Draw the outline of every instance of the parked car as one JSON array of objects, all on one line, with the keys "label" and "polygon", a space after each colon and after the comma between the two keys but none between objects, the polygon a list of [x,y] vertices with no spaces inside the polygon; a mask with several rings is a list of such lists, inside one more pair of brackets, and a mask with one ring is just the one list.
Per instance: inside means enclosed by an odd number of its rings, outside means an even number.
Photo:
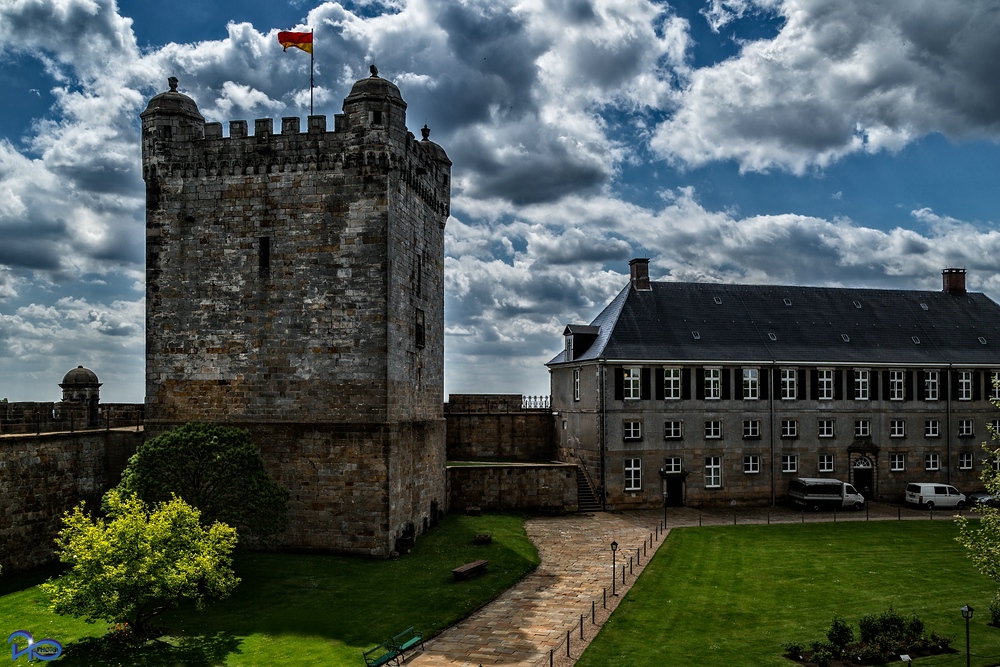
[{"label": "parked car", "polygon": [[968,501],[970,505],[983,505],[993,507],[1000,507],[1000,498],[994,495],[984,492],[979,492],[968,495]]},{"label": "parked car", "polygon": [[911,483],[906,485],[905,498],[905,503],[914,504],[929,509],[937,507],[953,507],[960,510],[964,508],[967,501],[966,496],[950,485],[933,483]]}]

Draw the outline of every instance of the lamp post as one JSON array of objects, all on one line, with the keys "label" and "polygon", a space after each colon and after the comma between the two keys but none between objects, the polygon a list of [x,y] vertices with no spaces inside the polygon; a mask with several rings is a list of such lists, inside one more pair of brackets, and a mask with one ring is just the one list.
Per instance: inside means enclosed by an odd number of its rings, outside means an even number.
[{"label": "lamp post", "polygon": [[668,492],[665,485],[663,493],[663,501],[664,517],[663,519],[664,531],[666,527],[667,517],[667,512]]},{"label": "lamp post", "polygon": [[968,605],[966,605],[961,608],[962,617],[966,620],[966,641],[967,667],[970,667],[970,620],[974,614],[974,609]]},{"label": "lamp post", "polygon": [[612,579],[612,595],[616,597],[616,590],[615,586],[616,584],[616,552],[618,548],[618,545],[616,541],[612,541],[611,546],[612,554],[613,558]]}]

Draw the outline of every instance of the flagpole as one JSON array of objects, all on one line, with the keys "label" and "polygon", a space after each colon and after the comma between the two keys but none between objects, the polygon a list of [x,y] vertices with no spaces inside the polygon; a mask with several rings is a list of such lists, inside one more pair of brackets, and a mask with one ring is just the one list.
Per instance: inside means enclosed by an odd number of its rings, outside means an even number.
[{"label": "flagpole", "polygon": [[313,78],[314,68],[314,55],[315,43],[312,39],[313,31],[311,28],[310,32],[312,44],[312,48],[310,50],[310,56],[311,60],[310,65],[310,116],[313,116],[313,94],[314,82]]}]

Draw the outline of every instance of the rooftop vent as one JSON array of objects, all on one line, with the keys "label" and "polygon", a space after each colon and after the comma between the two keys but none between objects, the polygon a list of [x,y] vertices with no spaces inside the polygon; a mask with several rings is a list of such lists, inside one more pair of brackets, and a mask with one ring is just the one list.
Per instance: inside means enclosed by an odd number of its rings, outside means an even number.
[{"label": "rooftop vent", "polygon": [[792,304],[792,302],[790,298],[784,298],[783,301],[785,306],[791,306]]},{"label": "rooftop vent", "polygon": [[848,334],[841,334],[842,340],[845,342],[850,342],[850,338]]},{"label": "rooftop vent", "polygon": [[700,340],[701,337],[699,332],[697,331],[692,331],[692,335],[694,340]]},{"label": "rooftop vent", "polygon": [[723,302],[721,297],[717,296],[715,297],[714,298],[714,302],[717,304],[721,305]]},{"label": "rooftop vent", "polygon": [[920,340],[919,337],[915,336],[912,336],[911,339],[913,343],[918,345],[920,344]]},{"label": "rooftop vent", "polygon": [[983,337],[979,336],[978,339],[981,344],[985,345],[987,344],[987,340]]},{"label": "rooftop vent", "polygon": [[854,306],[858,309],[861,309],[862,305],[859,301],[855,300],[856,301],[853,301]]},{"label": "rooftop vent", "polygon": [[777,335],[774,333],[768,333],[768,336],[770,340],[775,341],[777,340]]},{"label": "rooftop vent", "polygon": [[929,306],[925,303],[920,303],[920,305],[921,309],[925,311],[929,311]]}]

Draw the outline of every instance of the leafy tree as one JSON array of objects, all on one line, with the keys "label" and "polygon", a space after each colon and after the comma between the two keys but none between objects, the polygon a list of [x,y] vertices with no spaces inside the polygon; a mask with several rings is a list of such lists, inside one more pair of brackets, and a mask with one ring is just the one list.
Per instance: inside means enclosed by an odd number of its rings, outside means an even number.
[{"label": "leafy tree", "polygon": [[113,488],[103,499],[107,517],[94,519],[84,513],[84,502],[63,516],[64,527],[56,540],[60,560],[72,566],[64,576],[41,585],[42,591],[50,597],[52,610],[60,614],[81,617],[88,622],[99,620],[126,625],[135,636],[142,637],[148,633],[150,621],[161,613],[185,600],[194,601],[199,609],[210,599],[227,597],[239,582],[232,569],[231,553],[237,542],[236,530],[220,522],[206,528],[201,525],[199,512],[179,498],[151,507],[135,496],[125,496]]},{"label": "leafy tree", "polygon": [[[960,515],[956,520],[960,529],[960,534],[956,539],[966,548],[969,557],[978,571],[1000,584],[1000,510],[994,506],[979,505],[981,517],[977,525]],[[1000,459],[1000,446],[986,442],[982,445],[988,456],[984,463],[981,478],[988,493],[996,497],[1000,497],[1000,473],[992,463]],[[1000,435],[991,427],[989,428],[994,443],[1000,440]],[[1000,588],[994,597],[994,605],[1000,605]]]},{"label": "leafy tree", "polygon": [[287,508],[288,492],[270,479],[261,456],[246,430],[216,424],[190,423],[143,443],[129,461],[119,486],[122,491],[135,494],[145,501],[152,503],[166,501],[174,494],[200,510],[205,522],[221,521],[236,528],[244,545],[260,545],[283,531],[287,523]]}]

